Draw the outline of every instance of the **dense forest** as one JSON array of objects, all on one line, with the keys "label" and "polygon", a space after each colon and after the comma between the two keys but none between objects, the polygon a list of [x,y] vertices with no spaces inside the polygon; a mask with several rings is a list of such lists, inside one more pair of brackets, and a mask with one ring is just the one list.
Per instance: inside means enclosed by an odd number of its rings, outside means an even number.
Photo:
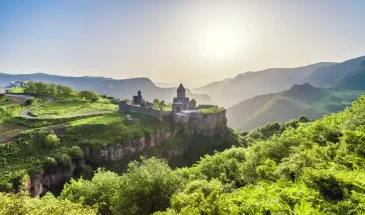
[{"label": "dense forest", "polygon": [[[69,214],[90,214],[98,212],[102,214],[248,214],[361,214],[365,212],[365,175],[364,171],[365,139],[365,96],[362,96],[350,107],[339,113],[311,122],[304,117],[284,124],[275,123],[249,132],[243,132],[247,147],[236,147],[201,158],[199,162],[190,167],[171,169],[164,160],[153,158],[130,162],[127,172],[121,175],[102,169],[97,170],[91,180],[83,178],[73,179],[66,184],[60,196],[56,198],[49,194],[42,198],[32,198],[24,191],[13,194],[0,194],[1,211],[16,213],[47,213],[51,211],[65,211]],[[20,186],[27,186],[25,177]]]}]

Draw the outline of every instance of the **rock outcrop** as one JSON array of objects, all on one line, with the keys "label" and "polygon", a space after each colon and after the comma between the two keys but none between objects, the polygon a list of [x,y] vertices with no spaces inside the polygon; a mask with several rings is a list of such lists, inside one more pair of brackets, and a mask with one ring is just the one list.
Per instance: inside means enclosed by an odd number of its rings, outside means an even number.
[{"label": "rock outcrop", "polygon": [[70,178],[74,176],[74,173],[75,169],[79,167],[84,165],[84,161],[80,161],[76,162],[73,162],[70,168],[66,169],[56,169],[51,173],[44,173],[41,175],[35,175],[30,177],[30,181],[29,192],[30,192],[32,196],[40,196],[44,194],[48,191],[50,191],[54,193],[59,193],[63,186]]}]

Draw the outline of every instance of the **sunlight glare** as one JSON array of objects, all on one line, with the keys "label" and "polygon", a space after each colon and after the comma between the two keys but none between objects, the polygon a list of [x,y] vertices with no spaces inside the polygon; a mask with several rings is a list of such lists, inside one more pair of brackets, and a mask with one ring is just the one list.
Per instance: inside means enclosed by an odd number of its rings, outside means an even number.
[{"label": "sunlight glare", "polygon": [[242,39],[236,30],[228,27],[221,26],[207,29],[203,32],[203,36],[200,43],[201,47],[200,46],[200,51],[203,56],[210,58],[214,60],[223,61],[227,61],[235,58],[237,54],[241,51],[242,47]]}]

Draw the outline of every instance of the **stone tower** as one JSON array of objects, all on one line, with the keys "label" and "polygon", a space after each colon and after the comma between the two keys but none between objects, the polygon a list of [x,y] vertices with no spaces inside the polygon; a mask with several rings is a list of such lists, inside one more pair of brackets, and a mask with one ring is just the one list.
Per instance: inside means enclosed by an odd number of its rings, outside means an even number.
[{"label": "stone tower", "polygon": [[183,85],[181,84],[180,84],[177,90],[177,98],[185,98],[186,94],[185,95],[186,91]]}]

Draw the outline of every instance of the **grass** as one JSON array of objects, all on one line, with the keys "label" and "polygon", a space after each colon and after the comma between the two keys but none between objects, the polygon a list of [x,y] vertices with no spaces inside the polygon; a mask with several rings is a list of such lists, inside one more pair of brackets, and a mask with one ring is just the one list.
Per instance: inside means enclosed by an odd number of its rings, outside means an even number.
[{"label": "grass", "polygon": [[22,87],[15,87],[17,88],[12,88],[7,91],[10,93],[24,93],[24,88]]},{"label": "grass", "polygon": [[4,95],[0,95],[0,106],[5,106],[17,104],[20,104],[24,102],[24,99],[21,98],[8,96]]},{"label": "grass", "polygon": [[125,140],[130,140],[143,137],[147,134],[152,134],[159,130],[166,129],[169,127],[164,123],[153,117],[147,116],[142,114],[128,113],[134,118],[138,118],[140,121],[139,125],[133,123],[125,119],[126,114],[116,113],[111,113],[100,116],[91,117],[74,121],[67,126],[67,130],[65,140],[67,142],[77,142],[83,145],[93,145],[114,144],[119,143]]},{"label": "grass", "polygon": [[102,100],[98,102],[93,103],[88,101],[73,99],[68,99],[66,100],[56,100],[46,104],[42,106],[37,107],[31,110],[30,113],[32,116],[44,118],[49,117],[70,117],[82,114],[88,114],[97,113],[103,111],[114,111],[118,110],[118,105],[112,103],[108,100]]},{"label": "grass", "polygon": [[[169,104],[165,106],[162,111],[167,111],[165,112],[169,111],[172,111],[172,104]],[[160,111],[160,109],[154,108],[153,109]]]},{"label": "grass", "polygon": [[21,133],[26,128],[22,126],[10,123],[1,123],[0,126],[0,143],[5,141],[12,137],[13,137]]},{"label": "grass", "polygon": [[213,107],[209,108],[203,109],[198,110],[199,113],[217,113],[222,111],[225,109],[222,107]]}]

